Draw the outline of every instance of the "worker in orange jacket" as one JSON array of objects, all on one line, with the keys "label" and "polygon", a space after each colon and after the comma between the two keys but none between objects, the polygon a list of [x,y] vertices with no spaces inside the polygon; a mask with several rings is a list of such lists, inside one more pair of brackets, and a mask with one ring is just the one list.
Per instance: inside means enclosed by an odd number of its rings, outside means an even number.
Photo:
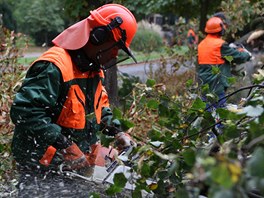
[{"label": "worker in orange jacket", "polygon": [[[199,43],[198,48],[198,75],[200,84],[204,85],[208,84],[210,92],[215,94],[219,99],[224,97],[227,89],[229,87],[228,78],[232,76],[231,73],[231,67],[234,67],[234,64],[240,64],[250,60],[252,54],[246,50],[242,48],[236,48],[232,47],[226,42],[222,38],[226,30],[226,26],[222,19],[219,17],[214,16],[207,21],[205,29],[206,37]],[[223,100],[215,106],[217,107],[221,107],[225,106],[225,100]],[[213,72],[213,67],[217,67],[219,70],[219,72]],[[206,99],[205,95],[204,97],[205,101]],[[231,62],[228,60],[232,59]]]},{"label": "worker in orange jacket", "polygon": [[[198,48],[198,72],[199,82],[202,86],[208,84],[210,92],[217,96],[217,99],[222,99],[218,103],[214,103],[212,107],[208,99],[207,101],[206,93],[202,93],[202,99],[207,103],[207,107],[211,106],[207,111],[212,111],[217,108],[222,108],[226,106],[226,99],[224,99],[227,90],[229,86],[228,78],[232,76],[231,73],[231,67],[236,66],[233,64],[240,64],[250,60],[251,56],[251,53],[244,49],[231,47],[228,43],[223,40],[222,37],[225,33],[227,26],[226,19],[223,14],[216,14],[216,16],[211,17],[207,22],[205,27],[206,37],[199,43]],[[222,124],[217,124],[214,128],[217,134],[221,134],[223,126]],[[208,143],[216,139],[215,132],[209,132],[208,135],[209,136]],[[219,69],[217,70],[213,70],[213,66]],[[217,115],[215,118],[217,122],[218,120]]]},{"label": "worker in orange jacket", "polygon": [[116,58],[119,50],[123,50],[128,56],[136,60],[129,48],[137,29],[137,25],[134,15],[125,7],[118,4],[107,4],[92,11],[91,10],[89,17],[69,27],[60,34],[52,41],[54,45],[37,59],[31,66],[20,89],[15,96],[11,109],[10,115],[15,127],[12,144],[12,152],[18,166],[19,170],[25,171],[36,172],[40,170],[56,170],[62,164],[69,170],[74,170],[89,166],[86,154],[90,152],[90,146],[97,141],[96,134],[97,128],[108,135],[117,135],[118,138],[125,139],[125,141],[118,141],[128,144],[129,136],[120,134],[118,128],[120,124],[117,120],[113,120],[113,115],[109,103],[107,93],[104,87],[104,70],[110,61]]},{"label": "worker in orange jacket", "polygon": [[187,37],[187,43],[189,47],[194,47],[194,45],[197,45],[198,41],[198,37],[195,32],[193,28],[191,28],[188,30]]}]

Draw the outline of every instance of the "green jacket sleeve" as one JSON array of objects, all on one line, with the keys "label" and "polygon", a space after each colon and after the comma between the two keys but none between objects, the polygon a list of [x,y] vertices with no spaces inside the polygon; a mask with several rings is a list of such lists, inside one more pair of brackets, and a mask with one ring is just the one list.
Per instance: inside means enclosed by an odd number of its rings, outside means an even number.
[{"label": "green jacket sleeve", "polygon": [[36,62],[28,71],[26,77],[20,89],[17,93],[14,99],[13,104],[11,108],[10,115],[13,122],[15,124],[18,131],[27,131],[28,135],[34,137],[39,144],[50,145],[54,142],[60,133],[61,127],[52,122],[51,118],[47,110],[54,108],[57,100],[60,88],[61,82],[61,74],[56,66],[49,62]]},{"label": "green jacket sleeve", "polygon": [[228,47],[230,46],[226,43],[224,43],[221,47],[221,55],[224,59],[227,56],[232,56],[232,63],[235,63],[240,64],[245,62],[249,60],[250,59],[250,55],[246,52],[241,52],[234,48]]}]

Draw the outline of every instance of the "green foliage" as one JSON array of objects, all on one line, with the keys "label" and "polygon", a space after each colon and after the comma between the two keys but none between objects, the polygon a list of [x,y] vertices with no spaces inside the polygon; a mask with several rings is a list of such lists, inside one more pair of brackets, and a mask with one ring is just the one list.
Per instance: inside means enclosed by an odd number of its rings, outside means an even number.
[{"label": "green foliage", "polygon": [[[194,16],[199,16],[199,14],[201,3],[198,1],[181,1],[169,0],[165,1],[161,0],[141,0],[127,1],[123,0],[122,3],[130,9],[138,16],[145,16],[154,13],[159,13],[164,14],[173,13],[179,16],[183,16],[187,17]],[[215,9],[215,5],[219,5],[219,1],[215,1],[208,6],[208,8],[213,9],[211,10]],[[192,10],[192,12],[186,12],[186,9]]]},{"label": "green foliage", "polygon": [[47,0],[33,1],[35,0],[22,0],[15,6],[16,8],[14,12],[18,25],[18,30],[30,35],[34,38],[36,43],[41,44],[45,43],[48,45],[50,41],[54,38],[54,36],[60,32],[64,29],[64,21],[62,13],[62,5],[60,1],[56,0],[55,1]]},{"label": "green foliage", "polygon": [[126,108],[128,108],[127,104],[126,97],[128,97],[128,95],[130,95],[135,85],[135,84],[139,82],[139,78],[134,76],[129,76],[128,74],[124,73],[120,76],[120,78],[122,82],[121,88],[118,90],[118,94],[121,105],[122,105]]},{"label": "green foliage", "polygon": [[106,191],[107,195],[110,195],[111,196],[122,191],[127,181],[127,180],[123,173],[116,173],[114,176],[114,184],[109,187]]},{"label": "green foliage", "polygon": [[144,26],[146,27],[139,26],[139,27],[131,45],[131,48],[136,51],[140,51],[145,53],[149,53],[153,51],[159,51],[163,45],[163,41],[161,36],[155,31],[153,29],[150,25],[149,27]]},{"label": "green foliage", "polygon": [[16,23],[14,19],[11,7],[7,2],[3,1],[1,2],[0,3],[0,13],[2,16],[0,18],[0,25],[2,25],[7,28],[11,30],[15,30],[16,28]]},{"label": "green foliage", "polygon": [[3,47],[0,52],[0,83],[1,87],[0,92],[0,183],[5,182],[9,182],[14,178],[16,173],[15,168],[11,154],[11,140],[14,126],[11,122],[9,114],[10,109],[13,97],[18,88],[20,87],[21,81],[25,74],[25,68],[17,63],[17,59],[20,55],[21,51],[16,47],[15,43],[15,39],[20,39],[19,36],[12,31],[7,30],[7,29],[0,26],[0,38],[2,38],[2,45]]},{"label": "green foliage", "polygon": [[69,17],[70,21],[71,21],[75,22],[85,18],[88,17],[90,9],[91,10],[96,9],[96,8],[105,4],[110,1],[104,0],[91,1],[85,0],[74,0],[76,1],[68,0],[64,0],[60,3],[64,5],[65,14]]},{"label": "green foliage", "polygon": [[[207,197],[245,197],[252,190],[258,190],[263,197],[263,133],[264,129],[263,88],[254,90],[251,98],[243,104],[239,105],[237,109],[220,109],[216,111],[224,125],[223,134],[218,136],[220,152],[212,152],[212,146],[207,144],[207,133],[212,130],[212,124],[214,124],[214,118],[210,112],[204,111],[205,103],[197,97],[197,87],[194,80],[194,74],[189,72],[181,75],[175,74],[181,64],[185,62],[190,52],[185,47],[175,49],[168,49],[170,56],[178,60],[173,63],[169,75],[166,69],[167,63],[166,59],[161,60],[160,69],[151,76],[154,79],[149,79],[146,84],[141,84],[138,78],[126,75],[122,76],[123,83],[119,93],[122,100],[122,110],[114,109],[114,117],[120,119],[122,125],[141,145],[136,150],[140,159],[131,161],[133,170],[141,176],[136,182],[136,190],[132,193],[134,197],[140,197],[140,190],[152,191],[155,195],[163,197],[197,197],[200,192],[208,188]],[[10,153],[10,145],[13,127],[9,117],[9,111],[13,95],[21,82],[23,68],[17,64],[17,50],[12,47],[14,33],[7,31],[1,33],[1,39],[4,34],[7,48],[1,50],[1,97],[0,104],[1,110],[0,117],[1,137],[0,141],[1,181],[10,178],[10,170],[15,170]],[[230,16],[237,15],[232,26],[239,28],[246,24],[251,16],[262,13],[261,1],[231,1],[223,5],[223,10],[230,10]],[[165,1],[141,1],[136,0],[129,4],[140,13],[145,15],[154,10],[158,11],[165,8],[173,10],[183,5],[189,9],[188,4],[195,6],[196,11],[198,2],[184,1],[179,2]],[[126,181],[124,175],[118,173],[114,179],[115,184],[110,187],[107,191],[109,195],[114,195],[122,190]],[[42,6],[41,2],[37,3],[24,0],[17,4],[25,10],[17,15],[22,20],[28,9],[32,6],[31,4]],[[83,15],[78,15],[81,3],[77,4],[68,1],[69,7],[74,6],[72,15],[78,18],[83,16],[87,13],[86,4],[82,4],[84,9],[80,11]],[[254,75],[254,83],[263,83],[263,70],[259,70],[259,73]],[[38,23],[33,23],[36,9],[29,18],[32,25],[30,29],[34,29]],[[149,177],[155,180],[151,185],[147,185],[146,181]],[[147,50],[151,51],[153,47],[147,46]],[[105,144],[110,144],[111,140],[107,139]],[[138,6],[140,2],[144,5],[150,7]],[[208,92],[208,87],[204,86],[204,91]],[[243,17],[248,17],[245,21],[241,21]],[[46,22],[42,19],[39,23]]]},{"label": "green foliage", "polygon": [[231,26],[228,26],[227,33],[228,36],[233,38],[234,39],[238,39],[236,38],[235,38],[238,33],[243,31],[245,27],[249,27],[251,21],[257,17],[263,15],[264,11],[264,5],[263,1],[259,0],[253,1],[242,0],[238,1],[231,0],[233,1],[221,1],[221,6],[222,10],[226,13],[231,22]]},{"label": "green foliage", "polygon": [[[127,95],[126,100],[130,107],[122,114],[128,119],[136,125],[128,130],[138,140],[144,144],[136,150],[140,157],[138,161],[133,161],[134,166],[133,170],[141,176],[136,182],[136,192],[147,188],[142,182],[149,178],[153,179],[158,182],[151,187],[152,192],[158,196],[168,197],[175,195],[185,197],[195,197],[206,188],[208,189],[207,195],[210,197],[220,197],[224,195],[231,198],[235,195],[244,196],[257,186],[258,193],[262,193],[263,185],[263,143],[263,133],[264,129],[263,122],[264,119],[263,98],[259,96],[263,93],[263,89],[256,89],[250,100],[240,106],[235,110],[231,108],[223,109],[221,108],[216,111],[224,126],[222,134],[218,136],[218,143],[220,148],[220,152],[213,151],[213,146],[206,143],[207,133],[211,131],[215,122],[215,118],[210,112],[204,111],[206,105],[202,100],[197,97],[190,97],[192,93],[187,89],[179,95],[167,95],[166,89],[161,89],[164,85],[157,84],[156,80],[149,79],[146,84],[135,84],[134,88],[131,95]],[[197,119],[201,121],[193,123]],[[189,80],[190,87],[193,86]]]},{"label": "green foliage", "polygon": [[253,152],[252,156],[247,163],[247,168],[249,172],[252,176],[264,179],[264,173],[263,166],[262,166],[264,163],[264,148],[258,148]]},{"label": "green foliage", "polygon": [[216,75],[219,74],[220,74],[220,69],[216,66],[212,66],[212,74]]}]

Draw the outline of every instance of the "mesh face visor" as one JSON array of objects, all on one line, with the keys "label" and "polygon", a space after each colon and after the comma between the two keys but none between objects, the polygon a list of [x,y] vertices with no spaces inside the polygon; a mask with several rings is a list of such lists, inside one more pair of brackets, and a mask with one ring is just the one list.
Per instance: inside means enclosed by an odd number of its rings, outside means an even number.
[{"label": "mesh face visor", "polygon": [[117,46],[124,51],[127,55],[133,59],[136,64],[137,62],[137,60],[136,59],[129,48],[127,48],[125,44],[126,38],[126,31],[120,28],[119,29],[120,31],[122,36],[120,40],[117,42]]},{"label": "mesh face visor", "polygon": [[[125,42],[127,37],[126,36],[126,31],[118,27],[121,33],[121,39],[118,41],[112,46],[104,50],[99,51],[97,57],[100,57],[99,54],[107,53],[111,51],[113,48],[118,47],[118,49],[120,49],[124,51],[127,56],[128,54],[127,58],[126,56],[120,56],[116,58],[114,58],[107,63],[103,66],[100,67],[105,70],[110,68],[115,65],[124,61],[130,58],[132,58],[135,63],[137,63],[137,61],[136,59],[129,48],[127,48]],[[125,54],[123,53],[118,53],[121,54]]]},{"label": "mesh face visor", "polygon": [[[109,61],[103,65],[99,66],[101,67],[101,69],[105,70],[111,68],[113,66],[118,64],[119,63],[123,62],[133,56],[134,57],[131,53],[132,56],[131,56],[124,50],[119,46],[119,44],[118,42],[116,43],[110,47],[104,50],[99,51],[97,55],[98,59],[97,60],[98,64],[100,62],[100,58],[99,57],[103,56],[104,53],[111,53],[112,49],[114,48],[118,48],[119,50],[118,49],[118,54],[116,54],[116,57],[114,57]],[[122,49],[123,51],[123,52],[121,51],[120,53],[120,49]],[[135,62],[137,63],[136,60]],[[134,58],[133,60],[135,60]]]}]

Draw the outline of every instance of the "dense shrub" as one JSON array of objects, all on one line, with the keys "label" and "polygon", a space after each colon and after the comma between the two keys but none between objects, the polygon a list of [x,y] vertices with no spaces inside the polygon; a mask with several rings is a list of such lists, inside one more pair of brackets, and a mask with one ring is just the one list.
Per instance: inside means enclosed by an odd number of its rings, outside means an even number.
[{"label": "dense shrub", "polygon": [[[5,188],[9,185],[9,189],[6,191],[11,191],[14,186],[16,182],[15,177],[15,165],[10,151],[11,141],[12,136],[14,127],[10,119],[9,113],[12,102],[13,97],[15,93],[21,84],[21,80],[25,74],[25,68],[17,63],[17,60],[25,46],[23,48],[21,41],[23,35],[19,34],[16,34],[12,31],[0,26],[0,34],[2,43],[1,47],[0,56],[0,87],[1,85],[0,94],[0,191],[0,197],[4,195],[2,193],[6,192]],[[15,46],[19,43],[21,48],[19,49]],[[6,185],[1,185],[4,183]]]},{"label": "dense shrub", "polygon": [[138,29],[138,30],[135,36],[131,45],[131,48],[136,51],[150,52],[155,51],[159,51],[161,48],[163,44],[162,32],[161,29],[158,25],[150,24],[144,21],[143,22],[139,22]]}]

